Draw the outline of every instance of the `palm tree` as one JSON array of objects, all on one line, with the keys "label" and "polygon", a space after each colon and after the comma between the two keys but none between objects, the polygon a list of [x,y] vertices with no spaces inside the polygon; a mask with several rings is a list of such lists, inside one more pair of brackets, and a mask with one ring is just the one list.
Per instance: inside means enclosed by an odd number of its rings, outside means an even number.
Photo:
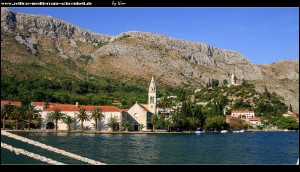
[{"label": "palm tree", "polygon": [[52,113],[50,113],[49,119],[51,120],[55,120],[56,127],[55,125],[56,130],[57,132],[58,126],[58,120],[62,119],[63,118],[65,114],[61,113],[61,110],[56,108]]},{"label": "palm tree", "polygon": [[165,98],[162,98],[158,103],[158,107],[162,108],[164,112],[163,114],[162,112],[163,119],[165,119],[166,113],[166,107],[167,109],[170,105],[170,103],[167,98],[163,97]]},{"label": "palm tree", "polygon": [[95,128],[97,131],[98,127],[98,123],[97,125],[98,118],[101,123],[101,118],[105,116],[103,115],[101,109],[99,107],[95,107],[92,111],[92,117],[95,121]]},{"label": "palm tree", "polygon": [[77,115],[79,121],[81,121],[81,129],[83,132],[83,122],[85,121],[89,121],[89,119],[85,109],[84,108],[80,108],[79,111],[78,117]]},{"label": "palm tree", "polygon": [[28,130],[30,130],[31,119],[37,116],[37,110],[35,110],[35,106],[33,106],[30,104],[29,103],[29,107],[27,111],[25,112],[27,117],[28,117]]},{"label": "palm tree", "polygon": [[144,130],[142,129],[145,128],[144,124],[140,124],[139,127],[140,127],[140,131]]},{"label": "palm tree", "polygon": [[172,122],[173,122],[173,126],[176,127],[178,126],[181,121],[182,123],[182,114],[179,108],[178,109],[177,108],[171,116]]},{"label": "palm tree", "polygon": [[68,131],[72,130],[71,129],[71,124],[75,122],[76,120],[76,119],[66,115],[62,118],[64,123],[68,125]]},{"label": "palm tree", "polygon": [[122,124],[125,128],[125,131],[128,132],[128,128],[133,125],[131,123],[129,120],[126,120],[126,122]]},{"label": "palm tree", "polygon": [[12,108],[10,104],[6,104],[3,106],[1,106],[1,118],[3,118],[3,129],[5,129],[5,118],[9,116],[10,116],[10,114],[12,110]]},{"label": "palm tree", "polygon": [[165,120],[165,124],[168,132],[169,131],[170,131],[172,124],[173,124],[171,119],[170,118],[166,118]]},{"label": "palm tree", "polygon": [[149,119],[151,124],[152,124],[153,129],[152,130],[154,133],[156,125],[159,119],[157,114],[153,114],[150,118],[151,119]]},{"label": "palm tree", "polygon": [[115,127],[120,124],[118,123],[116,118],[114,117],[110,117],[109,121],[108,119],[108,124],[107,125],[112,129],[110,130],[114,131]]},{"label": "palm tree", "polygon": [[16,120],[16,130],[18,130],[18,121],[23,119],[24,117],[23,108],[21,107],[15,107],[12,112],[11,115],[12,113],[12,118]]}]

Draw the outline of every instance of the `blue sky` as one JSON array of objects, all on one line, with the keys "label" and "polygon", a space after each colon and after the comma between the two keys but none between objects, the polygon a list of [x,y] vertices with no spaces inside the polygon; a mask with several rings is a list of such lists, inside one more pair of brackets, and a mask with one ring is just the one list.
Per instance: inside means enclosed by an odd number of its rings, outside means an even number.
[{"label": "blue sky", "polygon": [[80,7],[76,8],[45,8],[30,8],[8,8],[13,11],[31,14],[42,14],[51,16],[58,18],[85,29],[98,33],[112,35],[116,35],[122,32],[131,31],[143,31],[161,34],[178,39],[188,40],[189,41],[206,43],[212,46],[224,49],[237,51],[250,60],[253,64],[269,64],[281,60],[299,59],[299,7],[286,8],[280,7],[277,8],[273,7],[268,8],[256,7],[235,7],[231,8],[225,7],[205,7],[185,8],[181,7],[173,8],[136,7],[132,8],[97,7],[87,8]]}]

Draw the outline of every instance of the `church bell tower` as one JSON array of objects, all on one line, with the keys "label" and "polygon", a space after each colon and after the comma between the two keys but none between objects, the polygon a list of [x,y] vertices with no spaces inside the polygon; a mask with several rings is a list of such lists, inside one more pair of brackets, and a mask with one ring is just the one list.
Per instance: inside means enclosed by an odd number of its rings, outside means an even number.
[{"label": "church bell tower", "polygon": [[148,98],[148,109],[149,109],[151,113],[155,114],[156,112],[156,88],[153,76],[152,77],[151,82],[149,87]]}]

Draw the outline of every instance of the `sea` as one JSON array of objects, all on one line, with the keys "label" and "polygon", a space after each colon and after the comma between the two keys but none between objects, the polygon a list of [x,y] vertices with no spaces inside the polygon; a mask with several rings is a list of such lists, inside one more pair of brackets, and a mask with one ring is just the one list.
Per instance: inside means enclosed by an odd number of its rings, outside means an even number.
[{"label": "sea", "polygon": [[[53,132],[49,133],[43,132],[39,133],[35,132],[12,132],[15,134],[48,145],[85,157],[110,165],[296,165],[299,155],[299,132],[276,132],[255,132],[233,133],[187,134],[179,133],[157,134],[108,134],[70,133],[57,133]],[[87,163],[59,154],[1,135],[1,142],[8,144],[14,147],[23,149],[69,165],[88,165]],[[34,159],[21,154],[17,154],[1,147],[1,165],[42,165],[46,163]]]}]

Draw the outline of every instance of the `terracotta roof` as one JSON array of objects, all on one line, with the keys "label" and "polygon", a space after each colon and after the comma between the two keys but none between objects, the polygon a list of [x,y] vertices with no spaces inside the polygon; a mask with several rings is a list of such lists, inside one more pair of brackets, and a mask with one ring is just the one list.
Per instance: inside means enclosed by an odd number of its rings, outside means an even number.
[{"label": "terracotta roof", "polygon": [[250,110],[232,110],[232,113],[254,113],[254,111]]},{"label": "terracotta roof", "polygon": [[87,111],[92,111],[95,107],[99,107],[100,108],[102,112],[121,112],[121,110],[114,106],[80,106],[80,104],[78,108],[76,108],[76,105],[55,105],[55,106],[44,109],[44,111],[53,111],[55,109],[60,109],[62,111],[77,111],[81,108],[83,108]]},{"label": "terracotta roof", "polygon": [[123,112],[127,112],[129,110],[127,109],[119,109]]},{"label": "terracotta roof", "polygon": [[7,104],[14,105],[21,105],[21,102],[13,101],[1,100],[1,105],[7,105],[5,104],[9,105]]},{"label": "terracotta roof", "polygon": [[150,109],[149,111],[148,108],[145,107],[146,105],[141,104],[137,104],[140,106],[146,111],[151,113]]},{"label": "terracotta roof", "polygon": [[259,121],[260,119],[260,117],[256,117],[252,118],[249,118],[250,121]]},{"label": "terracotta roof", "polygon": [[289,112],[285,112],[284,114],[294,115],[298,115],[297,114],[296,112],[287,111]]}]

